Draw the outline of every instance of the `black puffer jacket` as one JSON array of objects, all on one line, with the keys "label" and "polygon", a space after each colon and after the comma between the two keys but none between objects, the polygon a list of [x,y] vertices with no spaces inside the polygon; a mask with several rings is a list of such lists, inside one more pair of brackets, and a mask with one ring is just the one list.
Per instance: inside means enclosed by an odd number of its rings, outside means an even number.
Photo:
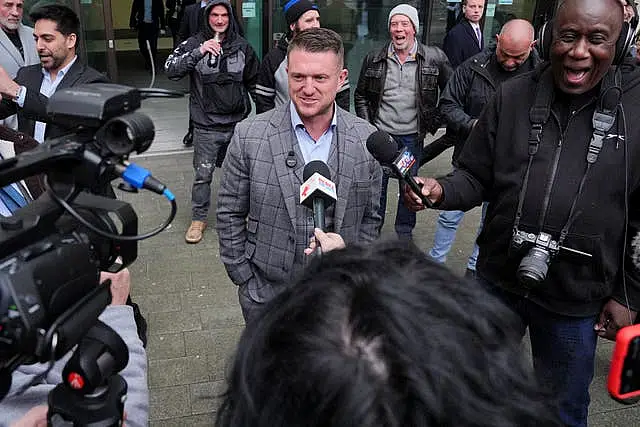
[{"label": "black puffer jacket", "polygon": [[[453,162],[456,166],[458,157],[475,121],[480,115],[484,107],[495,94],[497,84],[488,67],[491,61],[495,56],[495,48],[485,50],[463,62],[455,71],[445,88],[440,99],[440,111],[446,120],[448,128],[456,135],[453,157]],[[514,74],[533,70],[541,62],[538,55],[534,49],[527,60]]]},{"label": "black puffer jacket", "polygon": [[[436,47],[424,45],[416,41],[418,45],[417,51],[418,71],[417,79],[419,92],[416,100],[418,107],[418,121],[420,140],[424,139],[427,132],[434,133],[444,123],[437,107],[439,95],[439,91],[443,90],[452,73],[452,69],[446,56],[442,50]],[[364,59],[354,96],[355,109],[357,115],[373,124],[378,114],[381,97],[384,87],[387,69],[386,59],[390,41],[381,50],[370,52]]]},{"label": "black puffer jacket", "polygon": [[[640,228],[640,167],[640,143],[640,121],[634,119],[640,112],[640,69],[633,67],[622,73],[622,103],[626,117],[625,125],[622,112],[618,110],[614,126],[606,136],[598,159],[590,168],[581,195],[577,201],[575,219],[569,230],[564,246],[591,254],[589,258],[561,250],[551,262],[546,280],[537,288],[527,290],[516,280],[516,270],[526,251],[517,251],[510,247],[519,196],[528,162],[529,134],[531,127],[528,112],[535,101],[537,84],[553,85],[549,67],[545,63],[535,71],[506,81],[497,89],[496,96],[487,105],[466,142],[458,161],[460,167],[446,177],[438,180],[443,187],[444,199],[439,208],[447,210],[468,210],[485,200],[489,201],[486,218],[478,242],[480,249],[477,267],[478,275],[509,291],[526,297],[554,312],[574,316],[588,316],[598,313],[603,303],[611,297],[625,305],[624,274],[630,306],[635,310],[640,310],[640,269],[631,261],[640,259],[640,248],[628,247],[624,272],[622,268],[625,237],[625,220],[628,215],[629,233],[626,237],[627,244],[637,239]],[[586,158],[592,134],[592,119],[598,93],[589,99],[569,106],[567,101],[560,102],[556,93],[549,119],[543,128],[542,139],[533,160],[519,229],[532,233],[547,232],[557,241],[561,229],[567,222],[570,210],[587,166]],[[625,213],[625,201],[628,197],[629,207]]]}]

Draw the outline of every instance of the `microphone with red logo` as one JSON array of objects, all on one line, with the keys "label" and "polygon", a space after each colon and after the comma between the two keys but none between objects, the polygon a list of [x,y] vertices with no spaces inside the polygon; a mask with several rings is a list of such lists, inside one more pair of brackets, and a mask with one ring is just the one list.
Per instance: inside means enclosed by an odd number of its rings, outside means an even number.
[{"label": "microphone with red logo", "polygon": [[306,164],[303,171],[303,176],[304,182],[300,188],[300,203],[312,209],[314,218],[314,227],[325,231],[325,208],[336,201],[337,197],[336,190],[336,185],[331,181],[329,168],[326,163],[318,160],[314,160]]},{"label": "microphone with red logo", "polygon": [[433,208],[433,203],[425,196],[421,193],[421,187],[410,174],[411,168],[416,162],[415,158],[407,147],[403,147],[398,151],[397,144],[393,138],[385,131],[379,130],[370,135],[366,142],[367,149],[374,158],[383,166],[391,168],[394,174],[399,179],[403,180],[411,189],[415,194],[419,196],[422,202],[426,207]]}]

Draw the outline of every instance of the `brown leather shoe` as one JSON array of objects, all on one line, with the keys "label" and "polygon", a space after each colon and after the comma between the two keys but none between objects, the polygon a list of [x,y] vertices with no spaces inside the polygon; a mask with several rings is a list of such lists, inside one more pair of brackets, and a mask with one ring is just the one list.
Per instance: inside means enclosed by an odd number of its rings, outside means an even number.
[{"label": "brown leather shoe", "polygon": [[192,244],[198,243],[202,240],[203,234],[207,224],[203,221],[193,220],[191,224],[185,235],[185,239],[187,243],[194,243]]}]

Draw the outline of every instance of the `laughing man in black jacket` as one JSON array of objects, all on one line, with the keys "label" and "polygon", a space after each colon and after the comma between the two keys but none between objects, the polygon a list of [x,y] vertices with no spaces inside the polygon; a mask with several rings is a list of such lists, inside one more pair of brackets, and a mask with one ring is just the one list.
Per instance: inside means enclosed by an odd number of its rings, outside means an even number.
[{"label": "laughing man in black jacket", "polygon": [[[424,184],[422,192],[441,209],[468,210],[486,200],[489,204],[483,230],[478,240],[480,251],[477,267],[478,282],[494,291],[519,314],[521,322],[515,325],[523,334],[528,326],[536,374],[539,382],[555,394],[563,423],[568,426],[587,426],[589,386],[593,376],[597,336],[614,339],[617,331],[633,322],[640,307],[640,247],[636,244],[640,228],[640,169],[632,166],[640,163],[640,122],[634,119],[640,112],[640,72],[634,64],[613,66],[614,58],[625,58],[623,48],[616,54],[616,42],[622,30],[623,12],[619,0],[567,0],[560,5],[553,23],[551,41],[547,47],[551,61],[537,70],[503,83],[480,117],[464,147],[454,172],[441,179],[416,179]],[[607,120],[593,120],[597,105],[603,105],[612,125],[607,131],[594,132],[594,128]],[[417,211],[425,206],[408,190],[404,201]],[[565,249],[556,250],[555,244],[544,243],[548,236]]]},{"label": "laughing man in black jacket", "polygon": [[[398,145],[407,147],[417,160],[410,172],[412,176],[417,173],[423,142],[427,132],[435,133],[442,122],[437,106],[440,92],[444,88],[452,73],[452,69],[444,52],[435,46],[427,46],[419,42],[415,35],[419,32],[419,18],[417,10],[409,4],[399,4],[390,11],[388,19],[388,28],[390,39],[381,49],[376,49],[368,53],[363,62],[354,96],[356,114],[392,136]],[[399,197],[395,226],[396,235],[403,239],[410,239],[416,222],[415,212],[409,212]],[[387,187],[389,175],[384,174],[380,208],[380,214],[384,221],[387,199]]]}]

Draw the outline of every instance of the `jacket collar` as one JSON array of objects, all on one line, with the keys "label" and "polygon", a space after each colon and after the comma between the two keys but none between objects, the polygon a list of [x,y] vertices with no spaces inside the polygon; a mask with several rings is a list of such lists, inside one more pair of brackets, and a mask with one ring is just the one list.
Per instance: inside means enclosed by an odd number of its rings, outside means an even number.
[{"label": "jacket collar", "polygon": [[[391,48],[391,41],[388,41],[375,55],[371,61],[375,62],[385,61],[388,56],[389,49]],[[420,58],[423,61],[426,55],[425,52],[425,46],[421,43],[420,43],[416,37],[416,59]]]},{"label": "jacket collar", "polygon": [[[304,159],[296,139],[291,120],[290,103],[285,103],[275,109],[269,121],[267,132],[267,139],[271,152],[275,171],[292,225],[296,229],[296,206],[299,202],[299,190],[303,181]],[[339,232],[344,218],[349,191],[351,186],[356,156],[351,152],[358,141],[353,138],[348,130],[353,125],[345,119],[346,112],[336,107],[336,115],[337,125],[335,129],[327,163],[331,174],[331,178],[337,188],[337,199],[334,211],[334,231]],[[296,159],[296,163],[294,167],[287,166],[287,159],[292,151]]]}]

